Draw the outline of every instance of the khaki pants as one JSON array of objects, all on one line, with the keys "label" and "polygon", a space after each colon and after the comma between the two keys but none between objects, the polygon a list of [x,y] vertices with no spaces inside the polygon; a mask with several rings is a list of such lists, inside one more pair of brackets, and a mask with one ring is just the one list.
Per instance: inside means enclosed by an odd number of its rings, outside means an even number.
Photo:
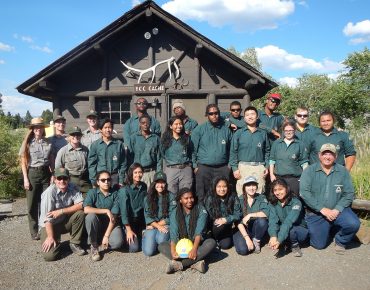
[{"label": "khaki pants", "polygon": [[264,193],[265,187],[265,179],[264,174],[265,166],[263,165],[256,165],[256,166],[239,163],[238,166],[241,175],[241,179],[237,180],[236,189],[239,198],[243,193],[242,189],[244,182],[245,178],[249,176],[253,176],[257,179],[258,183],[257,193]]},{"label": "khaki pants", "polygon": [[143,175],[142,180],[140,180],[146,184],[148,189],[149,189],[151,183],[153,182],[155,173],[156,171],[154,170],[152,170],[148,172],[144,172]]}]

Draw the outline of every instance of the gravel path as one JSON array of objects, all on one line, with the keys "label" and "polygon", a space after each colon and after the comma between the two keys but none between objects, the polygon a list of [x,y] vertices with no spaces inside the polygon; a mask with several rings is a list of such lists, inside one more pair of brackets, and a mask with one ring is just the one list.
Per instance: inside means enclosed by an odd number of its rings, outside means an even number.
[{"label": "gravel path", "polygon": [[40,241],[30,241],[27,222],[25,214],[25,199],[19,199],[14,203],[12,216],[1,220],[0,225],[0,289],[150,289],[297,289],[370,289],[370,247],[356,244],[343,256],[335,255],[333,245],[322,251],[315,250],[310,247],[303,249],[304,254],[303,258],[295,258],[291,254],[279,259],[274,258],[270,249],[264,247],[259,255],[254,254],[244,257],[238,256],[233,248],[220,254],[216,253],[212,255],[208,271],[205,275],[190,270],[170,275],[163,273],[167,262],[160,254],[147,259],[141,252],[133,254],[116,252],[106,253],[102,261],[93,264],[88,255],[81,257],[70,254],[58,261],[49,263],[43,261],[40,251]]}]

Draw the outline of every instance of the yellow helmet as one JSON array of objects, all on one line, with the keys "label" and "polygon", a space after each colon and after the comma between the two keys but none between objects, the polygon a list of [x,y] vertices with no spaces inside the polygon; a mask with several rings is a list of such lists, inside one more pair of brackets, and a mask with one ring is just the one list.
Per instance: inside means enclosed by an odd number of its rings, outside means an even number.
[{"label": "yellow helmet", "polygon": [[180,240],[179,240],[177,244],[176,245],[176,251],[180,258],[188,258],[188,255],[192,248],[193,248],[193,244],[191,240],[184,238]]}]

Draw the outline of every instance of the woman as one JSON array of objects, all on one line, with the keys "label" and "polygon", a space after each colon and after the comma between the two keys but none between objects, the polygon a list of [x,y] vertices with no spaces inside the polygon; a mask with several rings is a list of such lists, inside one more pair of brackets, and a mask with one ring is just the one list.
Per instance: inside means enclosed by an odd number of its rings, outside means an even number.
[{"label": "woman", "polygon": [[143,174],[143,167],[138,163],[133,163],[129,168],[127,173],[125,185],[118,191],[122,224],[124,228],[126,241],[129,248],[129,252],[138,252],[140,249],[140,244],[142,232],[145,228],[144,207],[144,199],[147,193],[147,187],[145,183],[141,181]]},{"label": "woman", "polygon": [[[203,259],[211,253],[216,246],[216,241],[213,239],[207,239],[202,242],[202,236],[206,228],[207,216],[207,212],[203,206],[195,202],[195,198],[192,192],[189,188],[181,188],[176,197],[177,210],[173,210],[170,216],[170,242],[165,242],[159,245],[158,250],[170,260],[166,270],[167,274],[173,273],[177,271],[181,271],[189,267],[203,273],[206,271],[205,263]],[[185,238],[193,241],[193,246],[188,255],[188,258],[180,259],[179,255],[176,251],[176,245],[179,240]]]},{"label": "woman", "polygon": [[209,215],[211,223],[210,228],[213,238],[217,241],[218,245],[221,249],[228,249],[232,247],[233,243],[232,239],[233,233],[233,225],[241,220],[242,214],[239,200],[236,195],[230,191],[229,183],[226,177],[217,177],[212,181],[212,186],[205,201],[205,206]]},{"label": "woman", "polygon": [[193,148],[192,144],[190,140],[190,136],[185,133],[182,117],[173,116],[169,119],[167,127],[161,139],[161,150],[166,166],[165,171],[167,175],[168,189],[171,192],[177,193],[180,188],[192,188],[193,182],[192,160]]},{"label": "woman", "polygon": [[299,194],[299,179],[303,170],[308,166],[308,158],[307,151],[303,142],[295,138],[295,123],[288,121],[283,124],[282,129],[284,135],[284,139],[278,139],[272,144],[269,161],[270,167],[270,178],[272,182],[278,178],[284,179],[287,183],[292,191],[297,197]]},{"label": "woman", "polygon": [[111,174],[107,171],[101,171],[97,173],[96,180],[96,187],[88,191],[83,204],[85,216],[85,225],[88,235],[88,242],[91,246],[91,257],[93,261],[98,261],[102,258],[99,252],[99,244],[101,240],[102,249],[107,249],[109,245],[112,250],[121,248],[123,243],[123,236],[122,229],[117,218],[119,211],[118,193],[111,188]]},{"label": "woman", "polygon": [[41,194],[49,186],[51,178],[51,171],[50,169],[51,159],[50,155],[51,151],[51,145],[45,138],[45,128],[46,126],[42,118],[33,118],[29,126],[29,130],[23,141],[19,154],[21,158],[21,166],[27,199],[27,208],[29,227],[32,240],[39,240],[40,238],[38,228],[39,221],[38,218],[39,205],[41,200]]},{"label": "woman", "polygon": [[276,253],[276,257],[279,257],[285,254],[285,250],[288,246],[288,242],[290,243],[291,249],[295,257],[301,257],[302,253],[299,244],[305,241],[308,236],[308,232],[304,218],[304,213],[301,201],[296,197],[294,197],[285,180],[281,179],[277,179],[271,184],[270,199],[270,208],[268,232],[270,236],[269,245],[272,250],[280,250]]},{"label": "woman", "polygon": [[144,255],[151,256],[157,252],[158,245],[170,239],[169,226],[169,214],[176,205],[173,194],[167,190],[166,175],[162,172],[157,172],[154,176],[154,180],[149,189],[147,195],[144,200],[144,212],[146,225],[146,229],[143,234],[142,247]]},{"label": "woman", "polygon": [[267,232],[268,224],[267,218],[269,213],[268,203],[264,195],[257,194],[258,183],[257,180],[254,176],[250,176],[245,179],[242,189],[243,193],[241,197],[242,208],[244,217],[238,227],[239,231],[234,234],[233,239],[236,252],[241,255],[246,255],[252,251],[257,254],[261,252],[260,242]]}]

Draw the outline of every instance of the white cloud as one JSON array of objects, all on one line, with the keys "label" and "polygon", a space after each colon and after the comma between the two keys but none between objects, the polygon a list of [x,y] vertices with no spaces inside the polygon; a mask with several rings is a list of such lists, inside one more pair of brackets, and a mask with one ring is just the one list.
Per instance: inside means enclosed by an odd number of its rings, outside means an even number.
[{"label": "white cloud", "polygon": [[28,96],[21,96],[3,95],[2,98],[2,108],[5,113],[9,112],[13,115],[18,113],[22,116],[26,115],[27,110],[30,111],[31,115],[35,117],[41,115],[43,111],[47,109],[52,110],[52,103],[44,101]]},{"label": "white cloud", "polygon": [[0,51],[10,51],[14,50],[14,47],[11,46],[7,44],[0,42]]},{"label": "white cloud", "polygon": [[36,45],[31,45],[30,47],[31,49],[41,51],[47,53],[52,53],[52,50],[47,46],[41,46],[43,47]]},{"label": "white cloud", "polygon": [[5,61],[1,59],[0,60],[0,64],[5,64]]},{"label": "white cloud", "polygon": [[132,4],[132,7],[134,7],[141,4],[141,1],[139,0],[132,0],[131,4],[132,2],[131,6]]},{"label": "white cloud", "polygon": [[343,30],[344,35],[349,37],[358,36],[358,37],[353,38],[349,39],[351,44],[356,44],[365,43],[370,41],[370,20],[363,20],[365,21],[357,22],[358,23],[354,24],[351,22],[347,23]]},{"label": "white cloud", "polygon": [[293,0],[279,1],[281,0],[265,0],[263,1],[257,0],[172,0],[162,5],[163,9],[185,21],[191,19],[199,21],[205,21],[214,26],[219,27],[225,25],[230,25],[240,31],[254,31],[260,29],[275,29],[278,25],[278,21],[286,17],[294,12],[295,5]]},{"label": "white cloud", "polygon": [[284,84],[288,85],[288,86],[293,88],[297,86],[298,84],[298,79],[293,77],[282,77],[284,78],[280,78],[279,81],[280,84]]},{"label": "white cloud", "polygon": [[16,33],[12,35],[14,36],[13,37],[18,40],[20,40],[27,43],[33,43],[34,41],[32,37],[28,36],[19,35]]},{"label": "white cloud", "polygon": [[301,55],[289,53],[285,50],[273,45],[268,45],[261,48],[256,48],[257,55],[259,60],[264,68],[269,68],[278,70],[289,71],[299,70],[308,71],[319,73],[323,73],[337,71],[343,68],[342,64],[326,59],[320,62],[313,59],[307,58]]}]

